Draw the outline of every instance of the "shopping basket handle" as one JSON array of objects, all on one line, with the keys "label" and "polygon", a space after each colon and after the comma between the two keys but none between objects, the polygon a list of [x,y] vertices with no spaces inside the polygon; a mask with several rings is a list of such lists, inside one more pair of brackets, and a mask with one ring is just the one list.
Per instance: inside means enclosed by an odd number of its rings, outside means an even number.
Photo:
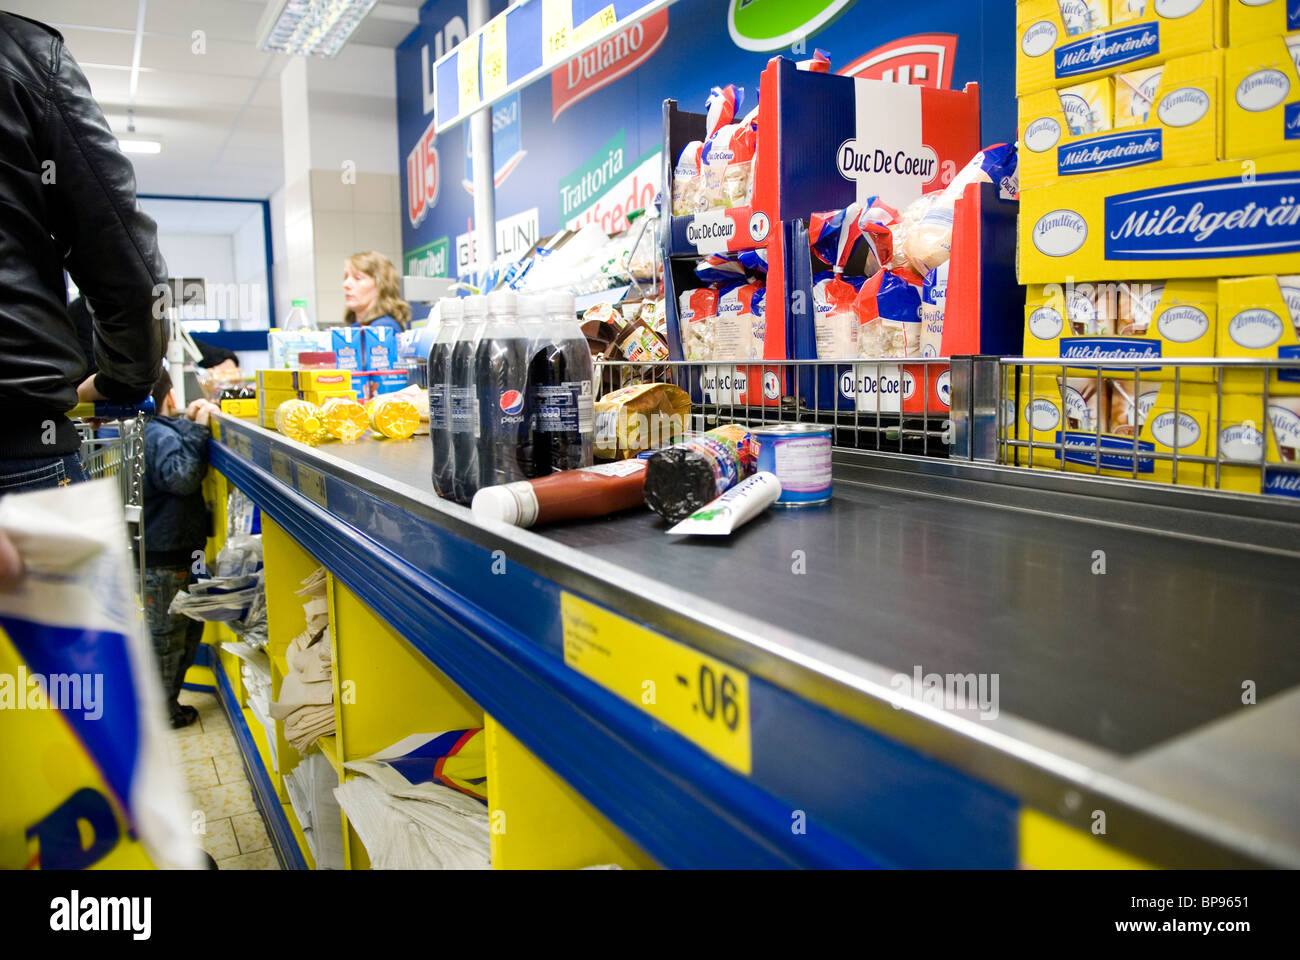
[{"label": "shopping basket handle", "polygon": [[114,420],[129,419],[141,414],[151,414],[155,412],[156,406],[152,396],[148,396],[143,401],[136,403],[126,403],[106,401],[84,402],[78,404],[66,415],[74,419],[91,419]]}]

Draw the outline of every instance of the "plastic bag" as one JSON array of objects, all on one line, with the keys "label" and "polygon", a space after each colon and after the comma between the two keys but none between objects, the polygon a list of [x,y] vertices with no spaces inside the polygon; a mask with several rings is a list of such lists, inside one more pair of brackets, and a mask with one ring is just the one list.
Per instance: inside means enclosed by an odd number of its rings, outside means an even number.
[{"label": "plastic bag", "polygon": [[0,593],[0,781],[7,788],[0,809],[0,868],[198,868],[200,855],[183,801],[182,786],[167,758],[163,700],[153,650],[135,605],[119,491],[115,480],[105,479],[69,487],[6,495],[0,502],[0,526],[22,555],[28,572],[17,588]]},{"label": "plastic bag", "polygon": [[241,534],[229,537],[219,553],[213,566],[213,575],[218,578],[242,577],[256,572],[262,569],[263,562],[262,543],[260,535]]}]

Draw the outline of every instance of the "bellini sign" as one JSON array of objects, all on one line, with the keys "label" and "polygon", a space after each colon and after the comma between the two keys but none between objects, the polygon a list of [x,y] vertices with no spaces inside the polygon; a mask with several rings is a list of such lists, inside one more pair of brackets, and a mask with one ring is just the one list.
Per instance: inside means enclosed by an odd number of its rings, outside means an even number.
[{"label": "bellini sign", "polygon": [[551,72],[553,120],[566,110],[586,97],[632,71],[651,57],[663,43],[668,33],[668,9],[665,8],[623,29],[611,37],[568,61],[566,65]]}]

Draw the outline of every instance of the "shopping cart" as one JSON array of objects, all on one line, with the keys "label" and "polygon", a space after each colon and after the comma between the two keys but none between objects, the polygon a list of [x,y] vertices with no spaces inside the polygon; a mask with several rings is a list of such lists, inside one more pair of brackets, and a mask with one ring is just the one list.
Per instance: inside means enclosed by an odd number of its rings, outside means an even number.
[{"label": "shopping cart", "polygon": [[103,402],[79,404],[67,414],[74,421],[81,439],[81,453],[89,479],[111,477],[117,480],[129,537],[134,546],[138,569],[137,586],[137,605],[142,611],[145,586],[145,548],[142,515],[145,444],[145,416],[155,411],[152,397],[139,404],[126,404]]}]

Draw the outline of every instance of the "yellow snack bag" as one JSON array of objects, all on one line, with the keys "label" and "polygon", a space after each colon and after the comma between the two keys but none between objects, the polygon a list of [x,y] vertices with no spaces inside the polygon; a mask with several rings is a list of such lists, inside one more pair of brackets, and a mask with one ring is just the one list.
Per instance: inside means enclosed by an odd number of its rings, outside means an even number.
[{"label": "yellow snack bag", "polygon": [[320,408],[323,422],[329,435],[346,443],[353,442],[368,430],[370,425],[368,412],[364,406],[353,398],[341,397],[332,397],[324,401]]},{"label": "yellow snack bag", "polygon": [[289,438],[313,446],[325,439],[327,435],[320,409],[315,405],[300,399],[291,399],[283,402],[276,408],[274,416],[276,429]]},{"label": "yellow snack bag", "polygon": [[392,394],[375,397],[368,404],[370,427],[388,439],[405,440],[412,436],[420,424],[419,412],[415,405],[406,398]]}]

